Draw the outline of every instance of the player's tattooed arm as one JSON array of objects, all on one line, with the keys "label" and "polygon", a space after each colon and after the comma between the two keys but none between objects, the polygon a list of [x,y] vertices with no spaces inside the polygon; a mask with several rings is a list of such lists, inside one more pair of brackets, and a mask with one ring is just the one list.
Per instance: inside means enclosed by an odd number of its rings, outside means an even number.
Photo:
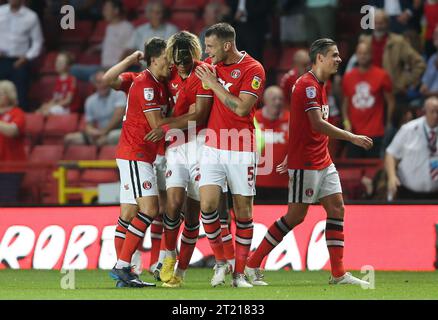
[{"label": "player's tattooed arm", "polygon": [[210,88],[221,102],[228,108],[235,113],[240,116],[245,116],[249,114],[251,109],[256,102],[258,97],[243,93],[238,96],[235,96],[226,90],[217,80],[215,73],[205,66],[200,66],[196,68],[195,72],[198,77],[204,84]]},{"label": "player's tattooed arm", "polygon": [[144,54],[140,51],[137,51],[127,57],[117,64],[112,67],[107,71],[105,73],[102,79],[105,84],[116,90],[120,89],[122,84],[122,80],[119,76],[124,72],[131,66],[136,63],[137,63],[144,58]]},{"label": "player's tattooed arm", "polygon": [[238,106],[238,104],[234,101],[232,100],[228,97],[226,97],[225,100],[225,105],[234,112],[237,110]]}]

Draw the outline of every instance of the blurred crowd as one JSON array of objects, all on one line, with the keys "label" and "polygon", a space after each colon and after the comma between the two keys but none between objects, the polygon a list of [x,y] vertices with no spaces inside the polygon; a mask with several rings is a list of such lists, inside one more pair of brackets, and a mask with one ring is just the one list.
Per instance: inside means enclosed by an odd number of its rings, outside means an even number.
[{"label": "blurred crowd", "polygon": [[[327,83],[330,105],[330,122],[354,133],[370,136],[374,141],[374,148],[367,152],[352,145],[333,141],[330,146],[332,158],[345,160],[347,167],[357,164],[362,171],[352,188],[360,188],[360,195],[350,191],[352,199],[438,199],[438,161],[437,144],[438,120],[438,0],[377,0],[373,1],[337,0],[163,0],[78,0],[74,1],[54,0],[39,1],[9,0],[0,2],[0,162],[26,161],[32,147],[26,139],[26,114],[35,113],[45,117],[79,114],[84,124],[62,138],[64,145],[94,145],[98,147],[117,144],[126,102],[124,94],[110,89],[102,83],[102,72],[136,50],[142,50],[145,41],[155,35],[166,39],[179,30],[187,29],[199,35],[202,45],[206,28],[221,21],[232,23],[237,33],[237,47],[262,62],[268,74],[266,90],[255,117],[262,130],[274,130],[264,140],[273,146],[274,167],[281,162],[287,152],[289,109],[290,94],[295,81],[309,69],[308,45],[317,38],[328,37],[337,41],[343,62],[342,70]],[[259,198],[285,200],[287,177],[274,173],[258,177]],[[0,202],[17,198],[24,173],[2,168],[0,175]],[[60,30],[61,7],[67,4],[75,7],[76,30]],[[361,30],[360,25],[363,15],[360,11],[362,5],[373,5],[374,29]],[[377,166],[372,170],[365,170],[373,158]],[[50,72],[42,68],[49,63],[54,66]],[[49,74],[53,82],[42,82]],[[31,88],[37,82],[45,85]]]}]

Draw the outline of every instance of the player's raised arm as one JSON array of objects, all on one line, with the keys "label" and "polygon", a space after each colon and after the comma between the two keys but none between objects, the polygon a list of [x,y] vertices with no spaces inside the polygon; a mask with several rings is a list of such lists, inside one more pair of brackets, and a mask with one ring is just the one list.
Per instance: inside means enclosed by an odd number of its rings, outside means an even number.
[{"label": "player's raised arm", "polygon": [[127,57],[117,64],[112,67],[104,74],[103,79],[104,83],[114,89],[119,90],[121,86],[123,81],[119,76],[124,72],[131,66],[137,63],[142,60],[143,60],[144,56],[143,52],[137,51]]},{"label": "player's raised arm", "polygon": [[322,111],[318,108],[313,108],[309,110],[308,109],[307,113],[312,129],[316,132],[329,136],[330,138],[349,141],[350,142],[367,150],[371,149],[373,145],[372,139],[366,136],[360,135],[356,135],[350,132],[341,129],[331,124],[327,121],[323,119]]}]

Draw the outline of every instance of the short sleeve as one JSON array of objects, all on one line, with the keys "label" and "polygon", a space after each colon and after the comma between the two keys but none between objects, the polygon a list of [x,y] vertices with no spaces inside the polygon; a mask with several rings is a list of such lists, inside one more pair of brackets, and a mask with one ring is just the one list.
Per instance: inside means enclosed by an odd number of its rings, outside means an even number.
[{"label": "short sleeve", "polygon": [[147,81],[141,81],[139,82],[135,82],[132,87],[133,93],[138,104],[140,105],[143,112],[149,112],[153,111],[162,110],[159,102],[160,96],[160,89],[154,83]]},{"label": "short sleeve", "polygon": [[294,94],[298,97],[301,105],[305,112],[309,111],[313,109],[319,109],[322,107],[321,96],[321,92],[315,83],[307,82],[302,82],[296,86]]},{"label": "short sleeve", "polygon": [[387,147],[386,152],[394,157],[399,160],[402,158],[403,154],[403,148],[405,144],[408,137],[408,130],[406,126],[402,126],[398,132],[397,132],[389,146]]},{"label": "short sleeve", "polygon": [[392,80],[390,78],[389,74],[385,71],[383,69],[383,73],[382,86],[384,91],[387,92],[392,92]]},{"label": "short sleeve", "polygon": [[114,107],[117,108],[125,108],[126,106],[126,96],[124,92],[119,91],[115,91],[114,94]]},{"label": "short sleeve", "polygon": [[138,73],[130,72],[126,72],[119,75],[119,77],[122,82],[119,90],[124,92],[127,94],[128,94],[130,87]]},{"label": "short sleeve", "polygon": [[263,68],[259,64],[246,72],[243,77],[242,81],[242,85],[240,89],[240,93],[250,94],[258,98],[262,98],[265,82],[265,72]]}]

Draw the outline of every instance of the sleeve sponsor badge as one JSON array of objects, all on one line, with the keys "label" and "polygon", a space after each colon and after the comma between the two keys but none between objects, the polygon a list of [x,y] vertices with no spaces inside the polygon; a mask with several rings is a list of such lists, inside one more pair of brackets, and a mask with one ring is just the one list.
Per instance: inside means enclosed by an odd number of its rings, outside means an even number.
[{"label": "sleeve sponsor badge", "polygon": [[152,101],[154,98],[154,89],[152,88],[144,88],[144,97],[146,101]]},{"label": "sleeve sponsor badge", "polygon": [[316,97],[316,88],[313,86],[309,86],[311,87],[306,87],[306,94],[307,98],[312,99]]},{"label": "sleeve sponsor badge", "polygon": [[254,77],[251,84],[252,89],[257,90],[260,88],[261,84],[261,78],[257,76],[254,76]]}]

